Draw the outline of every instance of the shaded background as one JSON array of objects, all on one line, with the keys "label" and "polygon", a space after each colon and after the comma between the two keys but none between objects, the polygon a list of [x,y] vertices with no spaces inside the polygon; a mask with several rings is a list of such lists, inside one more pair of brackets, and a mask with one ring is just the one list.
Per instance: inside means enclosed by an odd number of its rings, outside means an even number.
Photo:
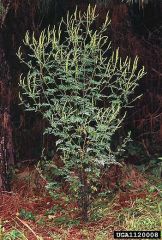
[{"label": "shaded background", "polygon": [[[55,149],[55,139],[51,137],[47,137],[43,136],[43,130],[46,124],[38,114],[24,112],[23,108],[19,105],[18,91],[19,91],[18,83],[20,73],[27,71],[19,62],[16,56],[16,52],[21,44],[27,30],[32,31],[39,35],[40,31],[49,25],[58,24],[62,16],[66,15],[67,10],[73,11],[77,4],[79,9],[85,10],[89,3],[97,4],[97,9],[99,16],[96,27],[103,21],[108,10],[109,10],[112,21],[109,31],[110,38],[114,49],[120,46],[120,52],[123,57],[127,56],[134,57],[138,55],[140,59],[140,64],[145,66],[147,74],[143,80],[141,80],[140,85],[135,94],[144,94],[135,104],[135,108],[130,109],[122,130],[129,129],[132,131],[133,140],[141,145],[148,156],[155,153],[162,154],[162,4],[160,0],[151,1],[142,8],[140,8],[138,3],[127,5],[118,0],[106,1],[99,0],[95,1],[53,0],[12,0],[6,13],[5,19],[1,27],[1,35],[0,46],[1,50],[0,55],[4,55],[0,59],[1,72],[0,75],[0,81],[9,85],[10,93],[0,90],[0,103],[5,102],[4,95],[6,94],[5,99],[9,99],[8,104],[10,118],[9,127],[13,131],[8,131],[8,137],[10,132],[13,139],[13,153],[16,163],[28,160],[34,161],[40,159],[42,147],[45,147],[47,155],[51,158]],[[3,2],[5,8],[7,8],[9,1],[5,0]],[[0,124],[2,136],[3,123],[2,118]],[[137,164],[138,158],[132,160]]]}]

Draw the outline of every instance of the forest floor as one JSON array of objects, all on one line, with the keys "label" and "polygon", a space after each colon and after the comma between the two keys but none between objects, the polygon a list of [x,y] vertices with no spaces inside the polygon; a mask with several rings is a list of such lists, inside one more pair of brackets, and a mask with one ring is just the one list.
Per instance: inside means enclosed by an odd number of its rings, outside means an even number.
[{"label": "forest floor", "polygon": [[38,182],[35,182],[35,172],[34,168],[25,168],[18,172],[13,182],[13,191],[9,193],[3,191],[0,195],[0,240],[14,240],[18,239],[25,240],[88,240],[112,240],[114,230],[158,230],[162,229],[162,186],[160,178],[154,178],[149,174],[143,174],[135,167],[129,165],[129,175],[125,173],[122,181],[125,185],[124,190],[120,189],[114,194],[110,194],[106,196],[101,196],[96,199],[90,210],[90,221],[87,223],[83,223],[80,219],[76,204],[70,200],[64,195],[59,199],[54,199],[50,197],[44,187],[39,186]]}]

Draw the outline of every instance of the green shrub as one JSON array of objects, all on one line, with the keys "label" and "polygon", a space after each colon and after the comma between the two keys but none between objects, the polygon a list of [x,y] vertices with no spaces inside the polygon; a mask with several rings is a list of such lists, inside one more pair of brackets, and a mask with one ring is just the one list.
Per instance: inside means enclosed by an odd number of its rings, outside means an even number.
[{"label": "green shrub", "polygon": [[29,211],[27,211],[24,209],[20,209],[19,216],[24,219],[29,220],[35,221],[35,217],[33,213]]},{"label": "green shrub", "polygon": [[128,138],[125,138],[113,151],[112,146],[112,139],[114,135],[121,126],[126,114],[126,109],[135,99],[130,98],[138,84],[138,80],[142,78],[144,74],[144,68],[138,70],[138,61],[137,57],[133,62],[127,57],[123,62],[119,56],[119,50],[112,52],[110,43],[107,34],[107,29],[110,23],[108,15],[101,27],[96,30],[94,28],[97,17],[96,8],[89,6],[86,12],[82,13],[77,10],[70,16],[68,13],[66,20],[62,20],[58,28],[55,25],[52,30],[48,29],[43,31],[37,40],[33,32],[32,36],[27,32],[24,43],[29,50],[29,54],[24,57],[21,48],[18,53],[18,57],[28,67],[28,75],[20,78],[20,96],[21,102],[27,111],[41,112],[43,119],[47,120],[49,125],[45,130],[45,134],[51,134],[57,137],[56,146],[64,164],[64,167],[59,167],[53,164],[53,171],[59,173],[68,181],[73,196],[78,198],[79,205],[82,210],[83,220],[87,221],[91,194],[97,190],[95,186],[100,176],[101,169],[106,165],[117,163],[116,157],[123,151]]}]

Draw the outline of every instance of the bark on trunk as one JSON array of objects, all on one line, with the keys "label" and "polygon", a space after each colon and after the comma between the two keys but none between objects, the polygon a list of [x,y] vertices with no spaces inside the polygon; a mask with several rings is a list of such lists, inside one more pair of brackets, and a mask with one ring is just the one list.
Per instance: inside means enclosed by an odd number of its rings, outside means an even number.
[{"label": "bark on trunk", "polygon": [[1,28],[0,30],[0,189],[7,190],[5,191],[10,191],[10,187],[9,174],[10,166],[14,165],[14,156],[13,147],[12,132],[11,115],[10,111],[11,99],[11,79],[8,64],[7,65],[5,54],[3,40],[3,32]]}]

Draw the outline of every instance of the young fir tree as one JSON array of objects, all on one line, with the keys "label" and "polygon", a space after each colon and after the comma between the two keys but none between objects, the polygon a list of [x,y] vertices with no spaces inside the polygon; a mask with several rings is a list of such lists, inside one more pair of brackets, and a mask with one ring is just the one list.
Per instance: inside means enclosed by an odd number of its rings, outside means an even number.
[{"label": "young fir tree", "polygon": [[31,36],[27,31],[24,43],[29,50],[29,54],[23,55],[21,48],[17,54],[21,61],[28,67],[28,74],[20,78],[20,96],[21,102],[28,111],[40,112],[43,118],[48,120],[49,126],[45,131],[45,134],[52,134],[57,138],[56,145],[62,159],[64,166],[60,168],[55,165],[52,166],[56,171],[65,177],[76,194],[81,207],[83,220],[87,222],[91,193],[95,190],[94,186],[99,179],[102,166],[116,163],[116,155],[122,151],[127,139],[125,139],[119,144],[114,153],[111,146],[112,142],[112,138],[120,127],[125,117],[127,106],[134,100],[130,98],[138,84],[138,80],[142,78],[144,74],[144,68],[138,70],[137,64],[138,60],[136,57],[133,62],[127,57],[123,62],[119,55],[119,50],[112,52],[109,40],[108,41],[107,31],[110,21],[108,15],[100,28],[95,29],[95,23],[97,18],[96,7],[89,6],[86,12],[83,13],[77,10],[71,15],[67,14],[67,18],[61,22],[58,28],[54,25],[53,30],[49,28],[43,31],[37,40],[34,34]]}]

